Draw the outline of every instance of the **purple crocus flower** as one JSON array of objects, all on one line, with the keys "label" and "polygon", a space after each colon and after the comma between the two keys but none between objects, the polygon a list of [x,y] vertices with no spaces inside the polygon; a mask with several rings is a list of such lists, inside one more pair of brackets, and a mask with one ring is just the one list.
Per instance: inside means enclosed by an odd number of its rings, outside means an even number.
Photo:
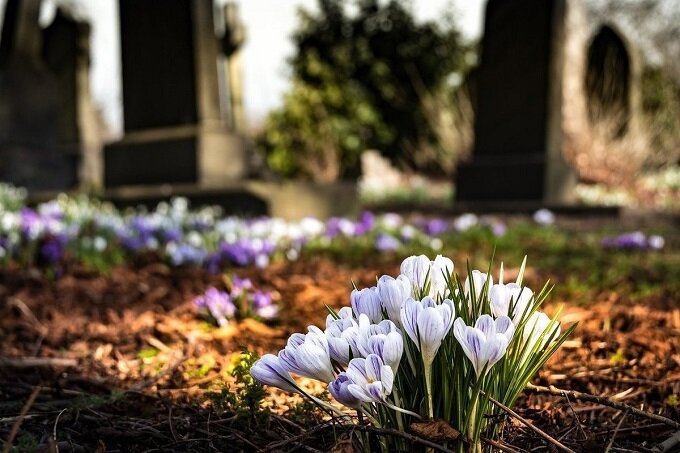
[{"label": "purple crocus flower", "polygon": [[366,314],[371,322],[376,323],[380,322],[382,318],[381,309],[381,302],[375,287],[371,288],[365,288],[361,290],[354,289],[350,296],[352,308],[357,318],[362,314]]},{"label": "purple crocus flower", "polygon": [[375,224],[375,215],[369,211],[363,211],[360,216],[359,221],[355,224],[354,229],[354,236],[361,236],[367,233],[372,230]]},{"label": "purple crocus flower", "polygon": [[455,309],[451,300],[447,299],[437,305],[432,298],[428,296],[417,302],[411,298],[407,299],[401,310],[401,325],[421,353],[426,369],[431,366],[444,338],[448,333],[452,325],[455,314]]},{"label": "purple crocus flower", "polygon": [[341,372],[336,379],[329,384],[328,389],[330,393],[337,401],[346,406],[356,408],[361,404],[361,401],[354,396],[348,389],[349,385],[353,383],[349,377],[348,377],[346,372]]},{"label": "purple crocus flower", "polygon": [[377,292],[383,308],[386,312],[390,320],[401,326],[400,311],[405,302],[410,296],[412,292],[412,288],[408,278],[403,275],[398,276],[396,279],[388,275],[384,275],[377,281]]},{"label": "purple crocus flower", "polygon": [[43,260],[48,264],[54,264],[60,262],[64,257],[65,249],[68,239],[65,235],[54,235],[46,238],[41,244],[39,253],[42,260]]},{"label": "purple crocus flower", "polygon": [[231,281],[232,285],[231,286],[231,293],[232,297],[237,298],[241,297],[246,290],[250,290],[253,288],[252,281],[247,278],[241,278],[236,275],[233,275]]},{"label": "purple crocus flower", "polygon": [[376,236],[375,242],[375,248],[380,251],[384,252],[389,251],[393,251],[398,250],[401,246],[401,242],[395,237],[388,233],[381,233]]},{"label": "purple crocus flower", "polygon": [[31,240],[35,240],[43,233],[43,223],[40,217],[33,209],[27,208],[22,208],[20,215],[20,230],[23,236]]},{"label": "purple crocus flower", "polygon": [[298,375],[322,381],[328,383],[335,379],[335,375],[329,354],[329,348],[327,339],[324,333],[318,328],[314,326],[309,326],[307,334],[293,334],[288,340],[287,345],[284,349],[280,351],[278,356],[281,364],[287,370]]},{"label": "purple crocus flower", "polygon": [[224,326],[228,324],[228,319],[233,317],[236,312],[236,307],[232,301],[230,295],[211,286],[203,295],[196,297],[193,302],[196,307],[200,309],[207,309],[213,318],[217,321],[220,326]]},{"label": "purple crocus flower", "polygon": [[171,261],[174,266],[188,265],[202,265],[205,261],[208,255],[206,250],[202,248],[193,246],[185,243],[181,243],[177,244],[171,241],[166,248],[166,251]]},{"label": "purple crocus flower", "polygon": [[423,225],[423,230],[427,235],[432,236],[437,236],[446,232],[449,228],[449,224],[447,220],[439,218],[435,218],[428,221]]},{"label": "purple crocus flower", "polygon": [[255,313],[262,318],[269,319],[275,318],[278,313],[278,306],[273,303],[273,298],[270,293],[258,290],[252,293],[252,302]]}]

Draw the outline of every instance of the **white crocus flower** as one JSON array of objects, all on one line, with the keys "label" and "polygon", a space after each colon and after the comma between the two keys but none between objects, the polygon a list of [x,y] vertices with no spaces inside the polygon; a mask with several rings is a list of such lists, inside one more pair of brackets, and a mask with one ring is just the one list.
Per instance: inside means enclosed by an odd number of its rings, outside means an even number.
[{"label": "white crocus flower", "polygon": [[528,342],[527,347],[528,351],[532,350],[540,340],[539,350],[545,348],[549,343],[549,341],[555,341],[560,334],[560,326],[558,322],[556,322],[551,326],[551,320],[544,312],[536,312],[531,315],[526,324],[523,331],[523,339]]},{"label": "white crocus flower", "polygon": [[394,380],[394,374],[391,368],[383,362],[381,358],[375,354],[370,354],[366,359],[362,358],[353,359],[350,363],[345,375],[352,383],[347,385],[347,389],[349,393],[359,400],[366,403],[381,402],[385,402],[388,395],[391,394]]},{"label": "white crocus flower", "polygon": [[387,314],[389,319],[399,326],[401,326],[400,311],[405,301],[410,297],[412,289],[411,284],[406,276],[402,275],[396,278],[385,275],[378,280],[377,287],[377,292],[382,305]]},{"label": "white crocus flower", "polygon": [[379,322],[382,318],[380,298],[375,287],[371,288],[365,288],[361,290],[353,290],[350,297],[352,308],[356,317],[359,318],[362,313],[368,316],[369,320],[375,323]]},{"label": "white crocus flower", "polygon": [[495,317],[503,316],[507,316],[511,318],[515,324],[519,324],[528,308],[533,297],[533,291],[526,287],[521,287],[515,283],[499,284],[492,285],[490,293],[491,311]]},{"label": "white crocus flower", "polygon": [[471,362],[478,378],[486,371],[503,357],[513,335],[515,328],[511,320],[506,316],[502,316],[495,320],[490,315],[482,315],[476,322],[474,327],[466,325],[462,318],[458,318],[454,324],[454,334],[465,354]]},{"label": "white crocus flower", "polygon": [[455,315],[455,311],[452,301],[448,299],[437,305],[429,295],[418,302],[409,297],[401,311],[402,326],[421,354],[423,360],[428,401],[429,416],[433,417],[433,408],[431,382],[432,364],[444,338],[451,328]]},{"label": "white crocus flower", "polygon": [[328,340],[325,334],[318,327],[310,326],[309,331],[306,335],[300,334],[293,334],[289,339],[286,347],[280,351],[278,356],[283,366],[289,371],[296,374],[318,380],[327,383],[335,379],[335,374],[331,363]]}]

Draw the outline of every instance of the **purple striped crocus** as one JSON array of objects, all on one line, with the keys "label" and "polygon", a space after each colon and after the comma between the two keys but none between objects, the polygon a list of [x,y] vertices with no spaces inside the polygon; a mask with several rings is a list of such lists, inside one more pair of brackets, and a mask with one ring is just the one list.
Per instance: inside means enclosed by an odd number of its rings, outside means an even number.
[{"label": "purple striped crocus", "polygon": [[462,318],[458,318],[454,324],[454,336],[458,341],[467,357],[471,362],[478,379],[490,368],[502,358],[511,340],[515,330],[515,326],[507,316],[501,316],[494,320],[490,315],[482,315],[477,320],[474,327],[466,325]]}]

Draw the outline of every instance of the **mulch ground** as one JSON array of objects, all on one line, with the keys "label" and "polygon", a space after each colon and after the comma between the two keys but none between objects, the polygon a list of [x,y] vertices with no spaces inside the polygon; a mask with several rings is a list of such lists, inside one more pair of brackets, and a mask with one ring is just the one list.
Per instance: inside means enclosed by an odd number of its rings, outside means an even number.
[{"label": "mulch ground", "polygon": [[[205,392],[219,385],[232,386],[229,373],[235,356],[245,348],[260,353],[279,351],[291,332],[304,331],[309,324],[323,325],[326,316],[325,303],[338,308],[349,303],[350,281],[360,287],[374,284],[376,275],[398,273],[397,260],[380,260],[362,267],[341,265],[322,257],[309,257],[291,264],[274,264],[264,271],[253,268],[236,270],[239,276],[251,278],[256,287],[275,292],[281,302],[280,324],[265,325],[249,319],[221,329],[205,327],[190,301],[210,286],[222,286],[222,277],[193,269],[175,269],[153,262],[115,269],[105,276],[74,267],[55,281],[34,270],[9,269],[0,272],[0,436],[18,451],[259,451],[351,451],[350,434],[335,432],[320,420],[316,427],[295,416],[298,399],[272,390],[266,400],[273,414],[255,417],[216,412],[205,399]],[[675,420],[680,420],[680,300],[630,302],[622,295],[608,291],[582,307],[552,298],[546,308],[549,313],[564,303],[563,323],[580,322],[574,335],[532,382],[597,395]],[[517,412],[574,451],[651,451],[671,444],[676,429],[656,420],[602,404],[528,392],[517,402]],[[502,440],[521,451],[555,451],[555,447],[514,419],[508,419]],[[529,270],[526,277],[537,285],[546,278]]]}]

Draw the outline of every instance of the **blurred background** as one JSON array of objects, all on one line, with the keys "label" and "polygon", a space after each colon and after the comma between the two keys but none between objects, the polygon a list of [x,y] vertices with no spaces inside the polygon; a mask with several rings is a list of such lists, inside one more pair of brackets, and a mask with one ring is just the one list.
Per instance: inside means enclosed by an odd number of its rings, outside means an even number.
[{"label": "blurred background", "polygon": [[[461,210],[529,209],[585,205],[639,207],[678,211],[680,183],[680,4],[672,0],[436,1],[306,0],[302,1],[120,0],[3,0],[0,60],[0,179],[29,189],[38,199],[61,190],[79,189],[124,203],[151,202],[172,194],[234,207],[241,212],[265,211],[290,217],[356,213],[357,199],[365,206],[391,205],[457,207]],[[292,200],[307,200],[291,208]]]}]

